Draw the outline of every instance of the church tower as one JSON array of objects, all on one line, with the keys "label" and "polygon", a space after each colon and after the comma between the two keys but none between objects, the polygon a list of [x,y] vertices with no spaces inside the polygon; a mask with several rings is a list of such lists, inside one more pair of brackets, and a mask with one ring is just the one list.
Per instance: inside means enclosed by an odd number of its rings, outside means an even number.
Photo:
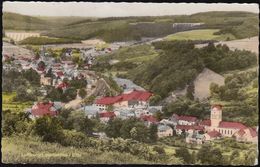
[{"label": "church tower", "polygon": [[210,114],[211,126],[214,127],[218,127],[220,122],[222,121],[222,106],[220,105],[212,105],[211,108],[211,116]]}]

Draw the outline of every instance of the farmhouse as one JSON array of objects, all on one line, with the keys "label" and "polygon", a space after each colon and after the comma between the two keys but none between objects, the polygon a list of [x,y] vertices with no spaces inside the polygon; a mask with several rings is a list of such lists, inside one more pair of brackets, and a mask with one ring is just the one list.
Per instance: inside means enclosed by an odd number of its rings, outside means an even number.
[{"label": "farmhouse", "polygon": [[158,130],[157,134],[159,138],[169,136],[173,136],[173,129],[169,126],[161,124],[158,125]]},{"label": "farmhouse", "polygon": [[178,116],[177,114],[173,114],[171,118],[172,121],[179,125],[195,125],[197,121],[197,118],[193,116],[188,116],[184,115]]},{"label": "farmhouse", "polygon": [[62,106],[61,103],[57,102],[46,102],[48,103],[41,102],[37,102],[39,103],[35,103],[32,107],[32,108],[30,112],[31,115],[29,116],[33,119],[34,118],[40,117],[46,115],[55,116],[57,115],[59,110]]},{"label": "farmhouse", "polygon": [[106,123],[111,119],[117,116],[115,114],[114,112],[104,111],[106,112],[99,113],[100,121],[104,123]]},{"label": "farmhouse", "polygon": [[100,99],[96,100],[95,105],[100,107],[100,109],[105,109],[110,105],[114,106],[115,107],[120,107],[139,108],[147,108],[149,105],[148,99],[152,96],[152,93],[144,91],[139,91],[135,90],[130,93],[112,97],[104,97]]}]

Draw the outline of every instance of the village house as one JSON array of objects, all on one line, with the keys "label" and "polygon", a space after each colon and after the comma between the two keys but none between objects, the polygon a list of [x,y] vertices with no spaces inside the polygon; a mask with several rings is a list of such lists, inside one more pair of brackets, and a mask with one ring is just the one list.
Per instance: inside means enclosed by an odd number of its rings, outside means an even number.
[{"label": "village house", "polygon": [[198,144],[203,144],[205,141],[205,136],[204,135],[194,131],[193,133],[189,133],[186,137],[185,140],[187,143]]},{"label": "village house", "polygon": [[59,84],[55,87],[61,89],[62,89],[64,93],[64,91],[69,87],[69,84],[65,82],[63,82]]},{"label": "village house", "polygon": [[87,117],[89,118],[93,118],[97,116],[98,113],[99,115],[100,109],[99,111],[99,107],[94,106],[90,105],[92,106],[85,106],[79,109],[83,111],[84,111]]},{"label": "village house", "polygon": [[99,112],[99,117],[101,122],[106,123],[111,119],[115,118],[116,116],[114,112],[105,111],[100,113]]},{"label": "village house", "polygon": [[170,125],[174,126],[175,124],[171,121],[167,119],[162,119],[160,122],[160,124]]},{"label": "village house", "polygon": [[169,119],[172,121],[176,124],[181,125],[195,125],[197,122],[197,118],[193,116],[188,116],[184,115],[178,116],[177,114],[173,114],[171,118]]},{"label": "village house", "polygon": [[221,137],[221,133],[217,132],[219,131],[214,130],[209,132],[208,132],[204,134],[205,138],[205,141],[211,141],[216,139],[220,139]]},{"label": "village house", "polygon": [[235,137],[237,141],[248,142],[257,143],[258,141],[258,135],[256,131],[256,129],[250,128],[244,128],[246,129],[241,129],[236,133],[234,134],[234,138]]},{"label": "village house", "polygon": [[163,124],[159,124],[158,126],[158,130],[157,135],[160,139],[162,137],[173,136],[173,129],[169,126]]},{"label": "village house", "polygon": [[49,102],[45,103],[43,102],[37,102],[35,103],[34,104],[29,112],[30,112],[30,118],[35,119],[33,118],[41,117],[45,115],[55,116],[58,115],[59,110],[63,107],[62,103],[58,102]]},{"label": "village house", "polygon": [[117,117],[123,119],[127,119],[133,117],[135,117],[136,116],[134,110],[133,109],[125,108],[118,108],[114,110],[114,112],[116,116]]},{"label": "village house", "polygon": [[44,73],[43,75],[42,73],[40,76],[40,84],[43,85],[52,85],[52,78],[50,77],[45,77]]},{"label": "village house", "polygon": [[96,101],[94,104],[94,105],[98,106],[102,109],[105,109],[110,105],[114,106],[116,109],[116,107],[120,107],[139,108],[147,108],[149,105],[149,99],[152,95],[152,93],[144,91],[139,91],[135,90],[130,93],[112,97],[104,97],[97,100]]},{"label": "village house", "polygon": [[150,115],[141,115],[140,118],[143,122],[144,120],[145,125],[148,127],[152,124],[158,124],[159,122],[158,121],[154,116]]},{"label": "village house", "polygon": [[180,135],[184,132],[186,133],[184,134],[189,134],[195,132],[204,131],[204,127],[203,126],[195,125],[176,125],[175,130],[176,130],[176,134],[179,135]]},{"label": "village house", "polygon": [[158,112],[162,112],[162,106],[148,106],[148,109],[149,113],[154,114]]}]

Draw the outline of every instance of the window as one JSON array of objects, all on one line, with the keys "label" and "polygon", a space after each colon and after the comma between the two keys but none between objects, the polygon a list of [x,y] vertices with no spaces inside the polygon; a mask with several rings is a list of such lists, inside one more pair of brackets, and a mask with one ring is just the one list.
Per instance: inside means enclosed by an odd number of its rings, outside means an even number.
[{"label": "window", "polygon": [[224,130],[224,134],[226,134],[226,130]]}]

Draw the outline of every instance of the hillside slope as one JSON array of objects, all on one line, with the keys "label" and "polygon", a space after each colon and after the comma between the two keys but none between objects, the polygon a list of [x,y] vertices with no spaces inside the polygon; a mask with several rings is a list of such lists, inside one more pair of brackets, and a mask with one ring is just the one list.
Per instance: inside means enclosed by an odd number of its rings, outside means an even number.
[{"label": "hillside slope", "polygon": [[221,86],[222,85],[224,85],[224,77],[207,68],[205,68],[196,78],[194,81],[194,96],[200,100],[202,100],[208,98],[210,95],[210,85],[211,83],[215,83]]},{"label": "hillside slope", "polygon": [[13,13],[8,12],[4,12],[2,16],[3,24],[3,29],[6,30],[24,30],[28,31],[37,30],[45,30],[50,28],[54,25],[52,24],[51,24],[46,21],[35,17],[29,16]]},{"label": "hillside slope", "polygon": [[95,18],[86,18],[78,17],[74,18],[70,17],[59,17],[61,18],[53,17],[54,18],[48,17],[47,18],[26,16],[12,13],[4,13],[3,17],[4,27],[5,30],[11,29],[14,30],[48,30],[43,34],[52,37],[78,39],[82,40],[92,38],[101,38],[107,42],[122,41],[139,40],[144,37],[163,37],[177,32],[184,31],[185,27],[175,30],[173,28],[173,23],[191,23],[197,22],[206,23],[200,28],[207,29],[221,29],[213,35],[229,35],[233,36],[237,39],[245,38],[255,36],[259,33],[258,21],[259,22],[257,14],[245,12],[207,12],[205,13],[200,13],[192,15],[170,16],[154,16],[150,17],[146,16],[142,17],[129,17]]}]

